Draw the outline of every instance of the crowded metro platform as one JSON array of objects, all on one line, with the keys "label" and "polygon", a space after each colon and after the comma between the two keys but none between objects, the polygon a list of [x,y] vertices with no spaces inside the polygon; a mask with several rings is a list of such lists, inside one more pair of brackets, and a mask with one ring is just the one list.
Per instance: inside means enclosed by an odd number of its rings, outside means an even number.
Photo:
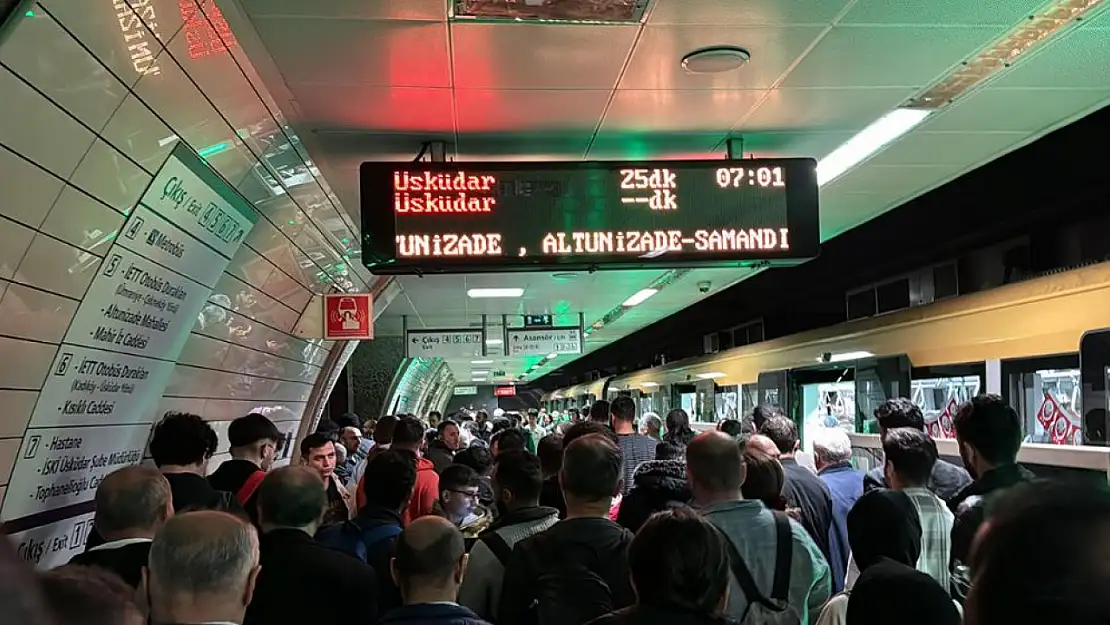
[{"label": "crowded metro platform", "polygon": [[1110,131],[1110,3],[1102,0],[810,0],[103,0],[0,0],[0,272],[0,625],[1106,625],[1110,620],[1110,308],[1110,184],[1101,152]]}]

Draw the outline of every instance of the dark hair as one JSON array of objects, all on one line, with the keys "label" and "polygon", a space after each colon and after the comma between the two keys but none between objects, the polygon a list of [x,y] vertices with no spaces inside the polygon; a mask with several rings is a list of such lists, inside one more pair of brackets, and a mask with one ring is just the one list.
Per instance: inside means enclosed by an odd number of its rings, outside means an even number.
[{"label": "dark hair", "polygon": [[302,466],[287,466],[270,471],[258,487],[257,502],[260,520],[268,525],[289,528],[302,528],[320,520],[327,506],[327,494],[321,483],[319,475],[310,468]]},{"label": "dark hair", "polygon": [[399,512],[411,497],[416,481],[416,457],[410,452],[389,449],[373,455],[367,464],[362,483],[366,504]]},{"label": "dark hair", "polygon": [[741,447],[745,469],[745,477],[740,489],[745,499],[762,501],[771,510],[786,510],[786,501],[783,495],[783,490],[785,482],[785,474],[783,468],[777,459],[758,449]]},{"label": "dark hair", "polygon": [[537,445],[537,453],[544,473],[551,474],[555,474],[561,469],[564,446],[564,438],[562,434],[555,433],[543,437]]},{"label": "dark hair", "polygon": [[713,493],[731,492],[739,490],[744,480],[744,465],[742,452],[737,442],[722,433],[713,432],[704,434],[687,445],[686,453],[687,473],[692,482]]},{"label": "dark hair", "polygon": [[136,465],[118,469],[107,475],[98,485],[95,495],[95,526],[102,535],[112,536],[119,532],[141,528],[152,528],[165,520],[173,496],[167,479],[156,469],[148,466]]},{"label": "dark hair", "polygon": [[457,490],[465,488],[478,486],[479,480],[479,475],[474,469],[466,465],[460,464],[451,464],[442,471],[439,476],[439,489],[441,492],[445,490]]},{"label": "dark hair", "polygon": [[437,583],[446,581],[452,573],[455,565],[462,557],[466,550],[464,535],[453,525],[436,528],[440,534],[430,541],[423,544],[413,545],[412,534],[419,532],[420,538],[428,531],[418,524],[431,522],[427,520],[408,526],[397,540],[393,562],[403,589],[419,579]]},{"label": "dark hair", "polygon": [[625,422],[631,422],[635,421],[637,412],[635,402],[631,397],[625,396],[619,396],[612,401],[610,405],[610,412],[613,418]]},{"label": "dark hair", "polygon": [[888,399],[875,409],[873,415],[882,430],[907,427],[923,431],[925,427],[925,421],[921,409],[909,399],[902,397]]},{"label": "dark hair", "polygon": [[540,458],[524,450],[515,450],[498,455],[494,477],[498,489],[508,489],[513,495],[514,500],[521,502],[537,502],[541,493],[543,482],[543,473]]},{"label": "dark hair", "polygon": [[660,460],[683,459],[685,455],[685,448],[668,442],[661,442],[656,445],[655,452],[655,459]]},{"label": "dark hair", "polygon": [[402,445],[411,446],[420,444],[423,440],[425,432],[424,424],[418,419],[410,416],[400,418],[393,431],[392,445]]},{"label": "dark hair", "polygon": [[663,608],[677,608],[684,612],[690,611],[707,615],[715,613],[727,591],[730,580],[730,564],[726,540],[715,526],[687,507],[683,506],[655,513],[638,530],[628,550],[628,563],[632,580],[635,586],[638,604]]},{"label": "dark hair", "polygon": [[882,442],[885,461],[890,463],[898,477],[910,486],[923,486],[927,483],[939,455],[935,442],[925,432],[909,427],[886,429]]},{"label": "dark hair", "polygon": [[965,608],[974,615],[977,625],[1009,625],[1015,623],[1050,623],[1062,625],[1087,625],[1110,622],[1110,602],[1104,597],[1110,578],[1110,569],[1105,564],[1106,544],[1110,531],[1110,495],[1104,481],[1036,480],[1010,488],[993,503],[987,527],[970,562],[974,578]]},{"label": "dark hair", "polygon": [[228,427],[228,436],[230,447],[245,447],[261,441],[271,441],[277,444],[284,439],[284,436],[272,421],[264,415],[257,413],[251,413],[231,421]]},{"label": "dark hair", "polygon": [[398,421],[397,417],[393,415],[384,415],[375,424],[373,434],[375,442],[382,444],[388,444],[392,442],[394,430]]},{"label": "dark hair", "polygon": [[151,456],[157,466],[176,465],[180,466],[200,463],[214,455],[218,445],[218,437],[213,428],[199,416],[191,413],[167,412],[159,423],[155,425],[149,447]]},{"label": "dark hair", "polygon": [[561,472],[561,484],[563,492],[586,502],[597,502],[612,498],[618,487],[623,476],[623,459],[619,446],[607,437],[596,434],[575,439],[565,447],[563,465]]},{"label": "dark hair", "polygon": [[497,447],[497,455],[509,451],[526,449],[527,445],[526,440],[526,435],[522,430],[514,428],[508,428],[500,431],[493,435],[490,443],[491,449],[496,443]]},{"label": "dark hair", "polygon": [[739,436],[743,434],[743,426],[740,421],[733,419],[726,419],[719,423],[718,430],[730,436],[735,437]]},{"label": "dark hair", "polygon": [[760,428],[759,433],[769,438],[775,445],[781,453],[788,454],[794,452],[798,441],[798,432],[796,424],[791,420],[784,416],[775,416],[766,420]]},{"label": "dark hair", "polygon": [[337,441],[341,430],[339,424],[329,418],[325,417],[318,422],[315,433],[321,434],[333,441]]},{"label": "dark hair", "polygon": [[489,449],[483,446],[471,446],[461,450],[454,456],[454,463],[468,466],[475,470],[479,475],[486,475],[494,463],[494,459]]},{"label": "dark hair", "polygon": [[40,573],[41,586],[44,598],[57,623],[64,625],[124,625],[128,623],[142,623],[143,615],[135,601],[135,589],[115,574],[104,568],[69,564]]},{"label": "dark hair", "polygon": [[353,427],[361,430],[363,423],[363,419],[358,414],[351,412],[346,412],[335,420],[336,424],[341,428],[346,427]]},{"label": "dark hair", "polygon": [[1008,464],[1014,462],[1020,449],[1022,436],[1021,421],[1015,410],[1000,396],[992,394],[982,394],[961,405],[956,414],[953,423],[958,441],[971,445],[990,464]]},{"label": "dark hair", "polygon": [[598,400],[593,403],[589,411],[589,420],[600,423],[606,424],[609,422],[611,413],[610,403],[605,400]]},{"label": "dark hair", "polygon": [[602,423],[594,421],[583,421],[572,424],[566,431],[563,436],[564,451],[575,439],[592,434],[598,434],[610,439],[614,444],[618,444],[619,439],[612,429]]},{"label": "dark hair", "polygon": [[772,417],[781,416],[785,416],[780,407],[771,404],[763,403],[754,407],[751,414],[751,418],[756,432],[758,432],[766,421]]},{"label": "dark hair", "polygon": [[669,411],[665,418],[666,431],[664,437],[664,441],[670,443],[681,446],[687,445],[696,435],[689,424],[689,417],[685,410],[677,408]]},{"label": "dark hair", "polygon": [[303,458],[308,458],[312,450],[320,448],[330,443],[334,445],[334,441],[330,437],[323,433],[317,432],[306,436],[301,442],[300,447],[300,452]]},{"label": "dark hair", "polygon": [[448,427],[453,426],[459,429],[459,424],[455,421],[450,419],[446,419],[438,423],[436,427],[436,431],[438,436],[442,437],[445,431]]}]

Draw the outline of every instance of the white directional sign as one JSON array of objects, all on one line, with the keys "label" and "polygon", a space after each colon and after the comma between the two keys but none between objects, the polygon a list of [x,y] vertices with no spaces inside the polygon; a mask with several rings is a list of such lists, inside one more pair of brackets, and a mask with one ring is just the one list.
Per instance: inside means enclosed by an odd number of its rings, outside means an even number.
[{"label": "white directional sign", "polygon": [[442,330],[407,330],[405,339],[406,343],[407,357],[412,358],[424,357],[429,358],[437,357],[448,358],[477,357],[482,356],[484,344],[484,334],[482,330],[462,329],[446,329]]},{"label": "white directional sign", "polygon": [[581,354],[581,330],[577,327],[564,327],[560,328],[534,329],[508,329],[508,356],[544,356],[550,354]]}]

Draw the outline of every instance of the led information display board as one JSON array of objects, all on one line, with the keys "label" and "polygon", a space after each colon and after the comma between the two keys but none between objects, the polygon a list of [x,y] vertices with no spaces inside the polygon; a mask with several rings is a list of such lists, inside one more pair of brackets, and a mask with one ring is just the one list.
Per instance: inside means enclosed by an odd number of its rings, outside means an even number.
[{"label": "led information display board", "polygon": [[724,266],[763,261],[787,265],[817,256],[819,246],[818,193],[814,159],[748,159],[725,161],[470,163],[363,163],[361,167],[361,201],[364,239],[363,260],[374,273],[391,274],[430,272],[529,270],[577,267],[589,269],[652,267]]}]

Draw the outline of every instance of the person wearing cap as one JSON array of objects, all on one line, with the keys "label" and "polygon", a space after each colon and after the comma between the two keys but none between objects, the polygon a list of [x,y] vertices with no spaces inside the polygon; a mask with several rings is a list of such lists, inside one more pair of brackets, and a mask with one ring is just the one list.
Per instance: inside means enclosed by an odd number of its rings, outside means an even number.
[{"label": "person wearing cap", "polygon": [[260,413],[252,413],[232,421],[228,428],[231,459],[224,462],[207,478],[214,489],[233,493],[236,499],[245,509],[253,524],[258,525],[258,516],[256,490],[276,460],[284,437],[272,421]]}]

